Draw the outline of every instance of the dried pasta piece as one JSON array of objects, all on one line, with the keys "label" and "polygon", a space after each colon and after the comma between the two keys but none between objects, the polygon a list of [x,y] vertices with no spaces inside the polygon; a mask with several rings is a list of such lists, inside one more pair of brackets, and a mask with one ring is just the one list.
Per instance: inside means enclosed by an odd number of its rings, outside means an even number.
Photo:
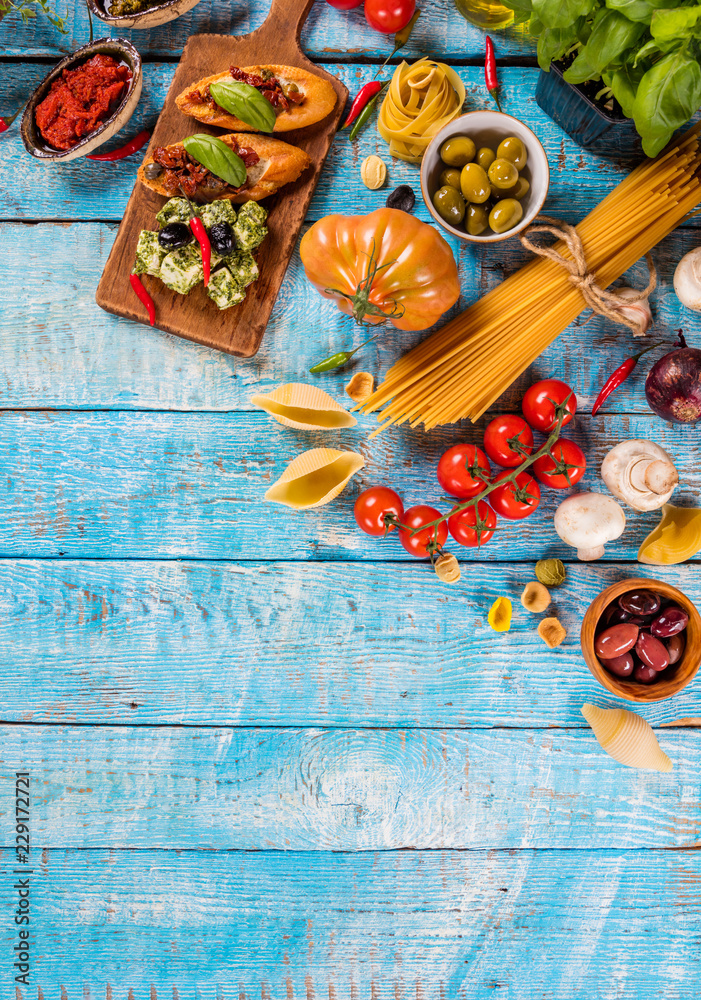
[{"label": "dried pasta piece", "polygon": [[251,402],[263,409],[279,422],[287,426],[303,430],[344,428],[354,426],[358,421],[326,392],[315,386],[302,383],[288,383],[279,386],[271,393],[252,396]]},{"label": "dried pasta piece", "polygon": [[365,401],[372,394],[374,387],[374,377],[369,372],[356,372],[346,386],[345,391],[354,402],[361,403]]},{"label": "dried pasta piece", "polygon": [[525,609],[533,613],[541,613],[548,607],[551,602],[550,594],[546,587],[541,583],[536,581],[532,581],[527,584],[522,593],[520,599],[522,604]]},{"label": "dried pasta piece", "polygon": [[512,605],[510,600],[505,597],[498,597],[490,609],[488,616],[488,623],[494,631],[501,632],[509,631],[511,625],[512,611]]},{"label": "dried pasta piece", "polygon": [[269,502],[278,503],[297,509],[304,509],[322,506],[328,503],[340,494],[352,476],[364,466],[364,458],[357,453],[324,448],[309,450],[301,454],[289,464],[281,476],[267,491],[264,498]]},{"label": "dried pasta piece", "polygon": [[435,573],[442,582],[452,584],[459,582],[461,577],[461,573],[457,559],[453,554],[445,552],[439,556],[434,565]]},{"label": "dried pasta piece", "polygon": [[581,710],[600,745],[614,759],[631,768],[664,772],[672,771],[673,765],[669,757],[663,752],[651,727],[644,719],[635,713],[621,709],[603,709],[585,702]]},{"label": "dried pasta piece", "polygon": [[549,617],[542,620],[538,626],[537,633],[549,648],[555,648],[563,642],[567,634],[565,629],[559,620],[555,617]]}]

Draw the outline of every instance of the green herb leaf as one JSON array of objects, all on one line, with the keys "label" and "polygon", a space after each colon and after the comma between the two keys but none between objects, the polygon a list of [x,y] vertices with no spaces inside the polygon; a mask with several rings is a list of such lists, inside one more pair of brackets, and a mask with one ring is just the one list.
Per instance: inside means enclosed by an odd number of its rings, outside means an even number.
[{"label": "green herb leaf", "polygon": [[674,9],[656,10],[652,16],[650,30],[654,39],[662,42],[677,38],[686,38],[698,25],[701,18],[701,5],[690,7],[678,7]]},{"label": "green herb leaf", "polygon": [[246,167],[242,159],[224,142],[220,139],[207,134],[195,134],[184,139],[183,144],[187,152],[198,162],[227,183],[234,187],[238,188],[245,182],[247,175]]},{"label": "green herb leaf", "polygon": [[701,105],[701,68],[698,62],[683,50],[667,54],[648,70],[641,79],[633,107],[633,116],[636,127],[643,140],[643,148],[647,156],[653,157],[662,150],[676,129],[686,123]]},{"label": "green herb leaf", "polygon": [[565,28],[545,28],[538,35],[537,51],[539,65],[545,72],[549,71],[550,63],[560,58],[577,42],[579,21],[575,21],[572,25]]},{"label": "green herb leaf", "polygon": [[595,0],[533,0],[533,11],[546,26],[552,28],[559,27],[563,28],[568,26],[581,16],[585,16],[591,12],[597,4]]},{"label": "green herb leaf", "polygon": [[679,0],[606,0],[606,6],[612,9],[617,10],[626,16],[629,20],[641,22],[650,25],[653,14],[656,9],[677,7]]},{"label": "green herb leaf", "polygon": [[273,106],[267,98],[253,86],[240,82],[220,82],[210,84],[210,92],[216,103],[242,121],[259,131],[266,132],[272,132],[276,122],[276,115]]},{"label": "green herb leaf", "polygon": [[577,65],[580,60],[586,64],[586,69],[593,68],[595,76],[600,76],[607,67],[622,61],[623,54],[634,45],[645,31],[645,24],[631,21],[617,10],[601,9],[594,19],[592,32],[586,44],[571,66],[573,79],[566,75],[568,82],[583,82],[587,77],[582,76],[582,71]]},{"label": "green herb leaf", "polygon": [[633,114],[634,103],[638,88],[645,71],[642,67],[637,68],[627,64],[611,74],[604,74],[604,81],[611,89],[625,116],[631,118]]}]

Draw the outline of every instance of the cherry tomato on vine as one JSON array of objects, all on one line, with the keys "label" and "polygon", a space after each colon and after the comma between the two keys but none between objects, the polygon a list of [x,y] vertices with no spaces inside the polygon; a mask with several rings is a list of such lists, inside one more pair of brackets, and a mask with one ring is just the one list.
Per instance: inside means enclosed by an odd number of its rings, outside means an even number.
[{"label": "cherry tomato on vine", "polygon": [[[531,515],[538,508],[541,494],[539,484],[525,471],[516,476],[516,482],[506,482],[492,491],[489,495],[489,501],[496,514],[510,520],[522,519]],[[506,470],[495,477],[494,482],[502,480],[512,474]]]},{"label": "cherry tomato on vine", "polygon": [[[504,415],[495,418],[486,426],[484,437],[484,448],[489,458],[501,467],[514,468],[521,464],[525,457],[533,451],[533,435],[530,427],[522,417],[515,415]],[[514,445],[520,442],[521,451],[514,450]]]},{"label": "cherry tomato on vine", "polygon": [[576,412],[577,406],[576,397],[569,386],[557,379],[547,379],[536,383],[527,390],[522,401],[522,412],[530,426],[544,434],[548,434],[554,429],[556,422],[555,405],[563,404],[567,398],[566,408],[567,412],[561,426],[564,426],[571,421]]},{"label": "cherry tomato on vine", "polygon": [[383,536],[393,530],[395,526],[390,522],[385,521],[386,514],[401,521],[404,510],[402,500],[394,490],[386,487],[372,487],[360,494],[354,503],[354,513],[356,521],[361,530],[371,536]]},{"label": "cherry tomato on vine", "polygon": [[405,511],[401,521],[407,527],[398,529],[399,538],[406,551],[418,558],[423,558],[438,550],[445,543],[448,531],[445,520],[438,525],[412,535],[412,531],[441,517],[441,512],[428,505],[416,505]]},{"label": "cherry tomato on vine", "polygon": [[338,10],[347,11],[356,8],[362,4],[363,0],[327,0],[328,4]]},{"label": "cherry tomato on vine", "polygon": [[448,521],[448,528],[453,538],[460,544],[467,547],[473,547],[484,544],[490,540],[493,535],[497,522],[496,514],[485,501],[479,501],[477,505],[471,506],[451,516]]},{"label": "cherry tomato on vine", "polygon": [[581,449],[571,440],[561,437],[553,446],[549,455],[543,455],[534,462],[532,470],[540,483],[554,489],[567,489],[576,484],[581,480],[586,469],[586,459]]},{"label": "cherry tomato on vine", "polygon": [[461,499],[469,499],[479,494],[490,480],[491,470],[488,460],[481,449],[471,444],[457,444],[446,451],[439,460],[437,470],[437,478],[440,485],[449,495]]},{"label": "cherry tomato on vine", "polygon": [[407,25],[414,13],[416,5],[415,0],[365,0],[365,16],[368,23],[374,30],[387,34],[393,34],[401,30]]}]

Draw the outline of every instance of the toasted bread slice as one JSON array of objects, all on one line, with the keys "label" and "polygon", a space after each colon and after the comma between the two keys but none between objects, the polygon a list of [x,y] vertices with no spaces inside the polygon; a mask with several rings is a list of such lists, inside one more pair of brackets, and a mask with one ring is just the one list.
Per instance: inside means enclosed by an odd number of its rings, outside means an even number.
[{"label": "toasted bread slice", "polygon": [[[297,67],[276,64],[241,67],[245,72],[259,75],[262,69],[270,69],[282,84],[294,83],[304,96],[304,102],[278,114],[274,129],[275,133],[304,128],[320,121],[332,111],[337,102],[337,95],[330,83],[312,73]],[[191,99],[191,93],[198,91],[202,92],[213,82],[233,82],[228,70],[197,81],[177,96],[176,103],[181,112],[204,123],[241,132],[256,132],[255,128],[241,121],[233,115],[218,107],[212,108],[204,102]]]},{"label": "toasted bread slice", "polygon": [[[273,194],[284,185],[296,180],[311,163],[311,159],[305,151],[282,141],[258,134],[238,134],[234,133],[217,137],[234,149],[236,145],[252,149],[260,156],[259,162],[247,169],[249,187],[238,193],[233,192],[217,195],[217,198],[225,198],[236,203],[243,203],[250,200],[259,201]],[[138,169],[137,177],[145,186],[165,197],[170,197],[162,178],[147,179],[144,172],[147,165],[153,162],[153,157],[148,156]],[[169,149],[183,147],[181,142],[165,147]]]}]

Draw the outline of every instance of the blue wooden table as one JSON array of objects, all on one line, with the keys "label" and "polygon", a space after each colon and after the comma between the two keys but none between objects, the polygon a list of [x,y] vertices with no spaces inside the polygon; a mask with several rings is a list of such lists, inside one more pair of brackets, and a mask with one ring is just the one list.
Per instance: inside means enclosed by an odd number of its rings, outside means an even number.
[{"label": "blue wooden table", "polygon": [[[0,312],[0,698],[2,725],[3,903],[0,942],[0,998],[151,1000],[291,1000],[487,1000],[685,1000],[700,995],[701,734],[678,723],[701,716],[698,681],[675,699],[644,711],[676,766],[670,775],[626,770],[602,753],[579,712],[584,700],[611,705],[580,656],[578,629],[585,606],[610,582],[641,572],[634,555],[657,515],[638,515],[600,563],[578,564],[552,531],[553,492],[529,521],[507,527],[483,553],[464,550],[461,585],[450,589],[391,540],[375,542],[355,530],[353,500],[364,486],[391,481],[409,502],[440,501],[434,464],[446,444],[479,438],[479,427],[393,431],[369,442],[370,417],[330,443],[360,449],[367,465],[339,501],[321,510],[297,514],[261,503],[262,493],[299,451],[331,439],[280,427],[250,405],[250,395],[301,377],[311,362],[353,342],[351,324],[309,289],[295,253],[259,355],[245,363],[102,313],[93,295],[131,189],[138,160],[45,167],[24,154],[16,128],[1,139],[3,302]],[[573,383],[582,409],[574,433],[588,454],[587,486],[598,484],[598,463],[612,443],[625,437],[654,437],[678,459],[686,501],[701,493],[698,431],[664,425],[645,406],[642,371],[595,422],[587,415],[602,379],[633,349],[629,335],[602,320],[570,328],[502,399],[499,409],[516,409],[525,383],[549,374]],[[625,174],[622,164],[585,154],[536,107],[534,46],[519,28],[496,38],[506,108],[536,129],[553,170],[548,212],[575,222]],[[203,0],[191,13],[154,31],[128,33],[145,57],[145,91],[128,133],[155,121],[186,38],[196,31],[244,33],[263,21],[267,0]],[[88,39],[84,9],[71,3],[66,37],[40,19],[24,28],[15,17],[0,24],[3,112],[21,103],[58,57]],[[367,28],[360,12],[342,15],[318,0],[302,37],[306,50],[354,89],[388,53],[387,41]],[[359,164],[374,151],[389,163],[390,184],[417,183],[417,168],[391,161],[373,127],[354,144],[338,137],[310,209],[309,223],[331,211],[366,212],[385,202],[359,182]],[[482,72],[483,35],[456,15],[449,0],[428,0],[407,53],[446,56],[466,82],[468,108],[488,107]],[[18,771],[32,775],[30,986],[14,984],[15,776]],[[565,645],[548,652],[516,598],[538,559],[549,554],[568,561],[568,582],[556,592],[556,610],[569,631]],[[701,241],[694,223],[677,230],[655,253],[661,280],[653,302],[661,336],[683,325],[698,340],[698,322],[675,300],[670,277],[681,254]],[[516,240],[483,251],[456,245],[465,306],[526,259]],[[364,352],[361,366],[379,375],[420,336],[388,330]],[[516,599],[513,629],[499,636],[487,626],[486,610],[501,593]],[[663,576],[701,602],[698,562],[668,569]],[[346,372],[323,383],[342,399]]]}]

